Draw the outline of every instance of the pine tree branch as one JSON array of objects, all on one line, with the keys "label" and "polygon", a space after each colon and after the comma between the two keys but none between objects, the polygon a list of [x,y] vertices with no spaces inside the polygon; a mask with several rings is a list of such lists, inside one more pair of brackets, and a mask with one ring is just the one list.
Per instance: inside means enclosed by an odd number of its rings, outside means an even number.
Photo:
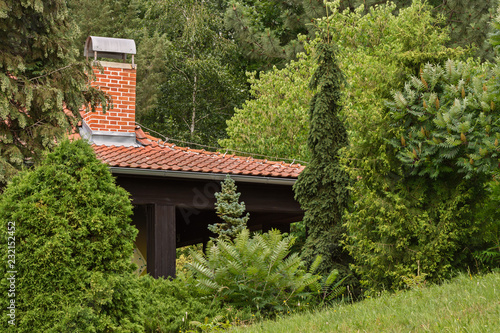
[{"label": "pine tree branch", "polygon": [[75,65],[76,64],[72,64],[65,66],[61,68],[54,70],[46,74],[42,75],[29,79],[29,81],[32,81],[37,80],[41,78],[49,76],[55,73],[66,69]]}]

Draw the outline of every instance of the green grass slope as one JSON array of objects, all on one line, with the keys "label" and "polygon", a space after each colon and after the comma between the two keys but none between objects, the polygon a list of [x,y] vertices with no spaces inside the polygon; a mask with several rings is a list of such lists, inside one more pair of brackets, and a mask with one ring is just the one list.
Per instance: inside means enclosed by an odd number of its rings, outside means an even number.
[{"label": "green grass slope", "polygon": [[452,281],[439,286],[434,286],[402,292],[395,294],[385,294],[380,297],[367,299],[359,303],[335,306],[326,310],[282,318],[275,321],[262,322],[246,328],[237,328],[232,331],[239,332],[378,332],[500,332],[500,272],[483,276],[470,277],[465,275],[460,276]]}]

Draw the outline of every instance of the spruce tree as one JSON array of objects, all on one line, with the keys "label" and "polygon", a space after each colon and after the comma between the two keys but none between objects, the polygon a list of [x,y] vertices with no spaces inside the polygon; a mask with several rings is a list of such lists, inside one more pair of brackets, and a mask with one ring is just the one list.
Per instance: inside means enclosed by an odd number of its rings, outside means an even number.
[{"label": "spruce tree", "polygon": [[[87,72],[92,73],[91,69],[82,62],[76,62],[77,51],[72,44],[77,30],[70,20],[65,0],[28,1],[9,0],[1,2],[0,11],[0,186],[25,165],[39,162],[43,149],[50,149],[75,126],[79,118],[79,109],[90,102],[93,107],[99,101],[104,101],[104,95],[94,88],[89,88]],[[67,111],[63,112],[65,106]]]},{"label": "spruce tree", "polygon": [[348,144],[347,132],[339,116],[341,108],[341,87],[344,81],[344,77],[337,63],[333,45],[324,39],[317,47],[318,57],[318,67],[310,81],[311,89],[317,89],[317,93],[312,97],[309,113],[310,126],[308,140],[308,146],[311,151],[311,161],[300,175],[294,187],[295,197],[305,212],[304,221],[308,230],[308,234],[303,251],[303,256],[306,261],[311,262],[320,254],[323,258],[323,271],[329,271],[334,268],[347,269],[348,258],[340,244],[341,238],[344,231],[342,224],[342,215],[347,206],[349,178],[339,162],[339,150]]},{"label": "spruce tree", "polygon": [[244,202],[239,203],[238,201],[241,194],[237,192],[237,187],[233,179],[232,180],[228,174],[225,180],[221,184],[221,191],[215,194],[217,201],[215,204],[216,212],[217,216],[221,218],[224,221],[207,226],[209,230],[218,235],[218,239],[222,240],[233,240],[241,231],[245,229],[249,218],[249,213],[242,217],[246,208]]}]

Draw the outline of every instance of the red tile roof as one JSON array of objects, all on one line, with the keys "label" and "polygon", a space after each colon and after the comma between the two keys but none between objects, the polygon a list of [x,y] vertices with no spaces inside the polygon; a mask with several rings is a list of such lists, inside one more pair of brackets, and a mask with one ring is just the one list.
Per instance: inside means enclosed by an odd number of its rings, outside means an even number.
[{"label": "red tile roof", "polygon": [[289,178],[297,178],[304,166],[282,162],[276,162],[215,152],[179,147],[174,144],[161,141],[145,133],[138,127],[136,131],[136,139],[144,146],[138,147],[92,145],[97,157],[105,163],[112,167],[147,169],[154,170],[165,170],[191,172],[214,173],[255,176]]}]

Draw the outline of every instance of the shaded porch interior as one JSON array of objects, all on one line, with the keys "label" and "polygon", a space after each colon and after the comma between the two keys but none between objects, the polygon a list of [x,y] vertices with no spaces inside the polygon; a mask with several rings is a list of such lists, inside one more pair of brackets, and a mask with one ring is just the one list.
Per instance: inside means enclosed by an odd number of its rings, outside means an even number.
[{"label": "shaded porch interior", "polygon": [[[167,276],[175,276],[176,258],[176,248],[207,242],[210,238],[216,236],[207,229],[209,224],[217,223],[221,221],[216,215],[214,205],[216,201],[214,194],[220,191],[220,180],[202,180],[167,178],[143,177],[126,175],[117,177],[117,183],[131,193],[134,206],[133,224],[138,228],[139,232],[136,240],[136,244],[147,263],[147,272],[154,277]],[[246,205],[246,211],[250,213],[248,228],[253,231],[260,230],[266,231],[275,228],[285,232],[289,232],[291,223],[299,221],[303,218],[303,212],[295,200],[291,184],[253,183],[236,181],[240,198]]]}]

